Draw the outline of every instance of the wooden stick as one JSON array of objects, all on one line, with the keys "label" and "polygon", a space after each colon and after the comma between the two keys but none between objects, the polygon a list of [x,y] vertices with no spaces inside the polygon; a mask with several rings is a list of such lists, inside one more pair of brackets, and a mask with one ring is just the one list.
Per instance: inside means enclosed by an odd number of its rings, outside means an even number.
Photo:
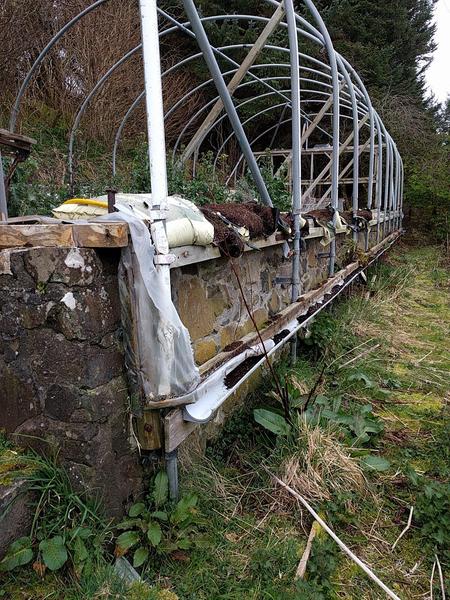
[{"label": "wooden stick", "polygon": [[322,527],[346,554],[384,591],[388,596],[394,600],[400,600],[400,598],[381,581],[369,568],[366,564],[362,561],[347,547],[327,524],[323,520],[302,496],[273,474],[265,467],[264,467],[271,477],[294,497],[300,501]]},{"label": "wooden stick", "polygon": [[381,346],[379,345],[381,344],[376,344],[376,345],[370,348],[366,349],[355,357],[354,357],[342,365],[341,366],[340,368],[343,368],[349,365],[360,358],[371,352]]},{"label": "wooden stick", "polygon": [[436,559],[433,563],[433,566],[430,581],[430,600],[433,600],[433,585],[434,575],[436,567]]},{"label": "wooden stick", "polygon": [[296,571],[295,580],[299,579],[303,579],[304,575],[305,575],[307,563],[311,552],[312,546],[313,541],[320,529],[320,524],[316,521],[314,521],[311,527],[305,550],[304,551]]},{"label": "wooden stick", "polygon": [[439,576],[439,578],[441,589],[442,600],[446,600],[445,587],[444,581],[443,574],[440,562],[437,555],[435,553],[435,564],[437,565]]},{"label": "wooden stick", "polygon": [[403,536],[409,529],[411,526],[412,518],[413,514],[414,506],[411,506],[408,521],[406,526],[400,534],[392,546],[391,550],[394,550],[397,544]]}]

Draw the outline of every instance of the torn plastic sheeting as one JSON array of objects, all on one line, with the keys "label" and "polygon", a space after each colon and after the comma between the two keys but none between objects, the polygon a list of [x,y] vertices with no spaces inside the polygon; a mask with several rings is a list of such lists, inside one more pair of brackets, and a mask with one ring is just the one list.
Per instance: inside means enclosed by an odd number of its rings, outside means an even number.
[{"label": "torn plastic sheeting", "polygon": [[[195,363],[189,333],[180,318],[170,296],[170,289],[164,283],[164,274],[161,268],[156,269],[153,261],[155,252],[150,233],[145,224],[133,214],[132,209],[117,205],[118,212],[100,217],[98,221],[124,221],[128,224],[131,236],[132,246],[122,249],[120,273],[128,273],[126,285],[120,285],[122,305],[127,306],[134,302],[133,320],[137,338],[137,348],[126,348],[127,356],[127,367],[132,371],[131,378],[137,380],[141,385],[147,400],[157,400],[186,394],[197,386],[200,381],[200,375]],[[134,336],[127,330],[126,342],[129,347]],[[131,290],[130,281],[134,282]]]}]

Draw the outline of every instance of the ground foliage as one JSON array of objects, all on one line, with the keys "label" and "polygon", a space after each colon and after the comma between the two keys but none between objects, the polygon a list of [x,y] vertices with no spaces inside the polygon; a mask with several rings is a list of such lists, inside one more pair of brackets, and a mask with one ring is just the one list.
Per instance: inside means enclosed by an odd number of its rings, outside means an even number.
[{"label": "ground foliage", "polygon": [[[148,495],[130,508],[129,517],[115,528],[106,527],[116,540],[111,548],[104,544],[102,553],[90,554],[85,568],[79,572],[71,561],[55,573],[21,565],[1,577],[6,598],[65,598],[76,600],[88,598],[214,600],[247,598],[292,600],[346,598],[371,599],[383,597],[370,580],[337,547],[323,531],[316,537],[303,581],[293,578],[311,526],[311,518],[294,500],[272,482],[263,465],[287,481],[305,497],[338,534],[401,598],[412,599],[427,595],[434,556],[438,556],[445,573],[449,572],[449,504],[450,460],[449,427],[450,358],[447,342],[450,325],[447,306],[449,285],[447,265],[436,247],[410,247],[402,247],[369,271],[368,286],[352,289],[353,293],[316,319],[308,336],[300,346],[297,364],[281,363],[277,370],[280,381],[288,387],[291,409],[289,422],[285,422],[272,381],[266,380],[255,395],[226,424],[221,437],[207,448],[207,456],[182,476],[182,497],[178,506],[167,502],[167,478],[161,473],[149,485]],[[126,553],[152,587],[127,589],[109,565],[115,544],[117,553]],[[35,528],[50,536],[68,503],[79,502],[54,482],[60,499],[39,512]],[[80,514],[75,507],[66,523],[59,521],[61,536],[69,541]],[[413,505],[412,526],[392,549],[407,521]],[[253,420],[254,412],[262,409],[276,418]],[[437,573],[434,582],[434,598],[440,599]],[[98,532],[98,518],[85,524]]]}]

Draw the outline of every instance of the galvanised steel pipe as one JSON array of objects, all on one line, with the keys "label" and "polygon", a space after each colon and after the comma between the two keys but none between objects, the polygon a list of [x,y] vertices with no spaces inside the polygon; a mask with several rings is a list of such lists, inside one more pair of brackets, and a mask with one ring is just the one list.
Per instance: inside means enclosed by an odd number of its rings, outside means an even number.
[{"label": "galvanised steel pipe", "polygon": [[[288,104],[281,103],[276,105],[272,105],[254,114],[243,122],[243,126],[261,115],[281,107],[289,107]],[[217,162],[224,147],[234,135],[233,131],[225,139],[217,151],[215,160],[212,167],[216,168]],[[252,98],[237,105],[237,109],[244,105],[259,99],[267,94],[263,94],[263,95]],[[303,89],[302,93],[312,92],[312,93],[330,96],[324,92],[316,92],[316,90]],[[311,102],[324,104],[324,101],[303,99],[302,102],[312,103]],[[354,118],[348,115],[341,115],[341,118],[352,119]],[[214,126],[215,126],[225,117],[221,117],[215,122]],[[263,133],[266,133],[273,128],[269,128]],[[328,116],[327,112],[324,116]],[[289,118],[287,122],[291,121]],[[342,107],[342,101],[340,103]]]},{"label": "galvanised steel pipe", "polygon": [[[166,119],[192,95],[199,91],[201,89],[213,83],[212,79],[203,82],[190,90],[172,106],[165,116]],[[249,68],[249,73],[252,69],[263,68],[286,68],[290,69],[290,65],[287,63],[266,63],[262,64],[256,64]],[[325,78],[331,79],[331,76],[325,73],[317,71],[317,70],[302,66],[300,71],[306,71],[319,74]],[[290,79],[290,77],[273,76],[269,77],[261,78],[261,81],[277,80],[282,79]],[[237,72],[238,69],[233,69],[222,74],[225,76],[231,75]],[[254,81],[244,83],[255,85],[255,81]],[[350,96],[348,93],[344,92],[341,95]],[[313,81],[319,83],[317,80],[308,80]],[[324,85],[322,81],[320,85]]]},{"label": "galvanised steel pipe", "polygon": [[9,131],[14,132],[22,98],[34,74],[48,53],[67,31],[85,16],[107,1],[108,0],[98,0],[91,5],[87,7],[62,27],[52,39],[48,43],[39,55],[28,72],[21,86],[16,98],[11,112],[9,126]]},{"label": "galvanised steel pipe", "polygon": [[[242,153],[231,173],[225,182],[227,186],[233,176],[236,172],[240,164],[244,158]],[[278,124],[275,124],[267,129],[262,133],[252,140],[250,143],[251,146],[269,132],[276,128]],[[288,118],[282,122],[281,125],[289,123],[291,120],[291,118]],[[341,115],[341,118],[352,118],[352,117],[345,115]],[[253,115],[250,119],[254,118],[259,115]],[[305,102],[310,102],[309,100],[305,100]],[[320,102],[319,100],[314,102]],[[272,107],[269,107],[269,111]],[[307,90],[302,90],[305,91]]]},{"label": "galvanised steel pipe", "polygon": [[[284,106],[290,107],[290,104],[282,104],[272,105],[253,115],[246,120],[245,123],[271,110]],[[242,102],[236,106],[237,110],[243,106],[274,94],[271,92],[253,97]],[[215,167],[220,154],[228,141],[233,137],[234,133],[232,132],[227,137],[217,151],[214,165]],[[191,119],[182,130],[175,146],[173,154],[175,154],[177,148],[181,140],[182,136],[190,124],[193,122],[194,118]],[[317,95],[325,95],[329,97],[328,93],[305,88],[301,90],[303,94],[310,93]],[[224,116],[220,117],[212,124],[207,133],[209,133],[226,117]],[[309,104],[314,103],[319,103],[324,104],[324,101],[312,100],[308,98],[305,98],[301,101]],[[346,100],[340,100],[340,106],[345,109],[349,108]],[[365,113],[363,108],[359,109],[360,114],[364,115]],[[354,118],[347,115],[341,115],[341,118]],[[286,93],[290,93],[291,90],[282,90]],[[303,81],[302,77],[299,81]],[[204,108],[208,108],[206,104]],[[327,112],[324,116],[328,116]],[[216,99],[210,102],[213,103]],[[312,119],[308,118],[309,122]]]},{"label": "galvanised steel pipe", "polygon": [[[176,23],[176,27],[166,30],[159,35],[161,36],[166,35],[178,27],[180,28],[191,36],[195,35],[187,28],[162,10],[158,9],[160,13],[167,17],[167,18]],[[175,69],[184,64],[203,55],[200,53],[198,54],[183,60],[176,64],[168,71],[164,75],[168,72]],[[307,55],[300,55],[307,59],[317,63],[325,68],[329,69],[329,66]],[[212,49],[234,64],[239,68],[239,65],[218,49],[212,47]],[[319,74],[319,75],[331,78],[328,74],[306,67],[303,69]],[[247,44],[246,44],[223,47],[223,49],[227,49],[241,47],[250,47],[253,45]],[[209,17],[202,19],[202,21],[217,20],[225,18],[227,16],[221,16],[219,17]],[[263,79],[259,79],[250,72],[250,68],[246,75],[253,76],[260,84],[266,81]],[[281,47],[265,46],[269,48],[288,52],[288,49]],[[236,15],[231,16],[235,18],[248,18],[248,16]],[[133,102],[133,107],[131,111],[127,113],[127,119],[136,106]],[[271,86],[266,86],[278,93],[280,92]],[[268,21],[269,19],[263,18],[259,18],[264,21]],[[255,67],[261,67],[261,65],[252,65]],[[120,134],[116,137],[117,141],[120,137]],[[115,156],[113,156],[113,163],[115,163]],[[115,150],[113,150],[113,154],[115,155]],[[123,126],[118,129],[122,130]],[[115,145],[116,149],[118,141]]]},{"label": "galvanised steel pipe", "polygon": [[[370,148],[369,171],[368,200],[368,208],[370,208],[372,201],[373,172],[374,156],[374,113],[370,99],[366,89],[357,73],[347,60],[339,54],[335,52],[336,59],[342,70],[343,69],[348,68],[360,86],[367,102],[370,121],[371,141]],[[296,20],[308,29],[313,32],[313,37],[324,45],[325,41],[323,35],[307,21],[299,15],[296,15]],[[280,3],[276,0],[265,0],[273,6],[278,7]]]},{"label": "galvanised steel pipe", "polygon": [[[160,34],[161,36],[173,31],[175,28],[179,28],[189,35],[195,37],[195,34],[185,26],[161,9],[157,9],[161,14],[173,23],[175,23],[176,27],[165,31]],[[246,19],[253,18],[248,15],[218,15],[220,16],[207,17],[200,20],[205,21],[216,21],[230,18],[235,19]],[[213,51],[214,51],[239,67],[239,65],[222,52],[212,46]],[[330,68],[316,59],[307,55],[302,55],[308,60],[310,60],[328,69]],[[306,32],[299,30],[302,34],[306,35],[315,41],[321,41]],[[259,17],[255,17],[253,20],[268,22],[269,18]],[[269,48],[280,50],[288,51],[286,48],[269,46]],[[255,79],[261,83],[262,81],[252,74],[249,69],[246,75],[252,75]],[[187,61],[182,61],[173,67],[175,68],[186,62]],[[315,72],[323,76],[330,77],[316,70]],[[238,46],[223,47],[226,48],[234,48]],[[247,46],[250,47],[253,45],[240,45],[243,47]],[[115,156],[112,161],[115,163]],[[127,113],[127,118],[131,113]],[[279,25],[285,25],[283,22]],[[313,69],[307,69],[313,72]],[[256,67],[260,65],[252,65]],[[116,143],[114,147],[118,147]],[[187,59],[191,60],[192,58]]]},{"label": "galvanised steel pipe", "polygon": [[131,105],[124,116],[115,135],[113,147],[112,160],[112,174],[114,178],[116,175],[116,158],[118,145],[122,134],[123,129],[128,119],[137,107],[141,101],[145,98],[145,90],[140,93]]},{"label": "galvanised steel pipe", "polygon": [[[116,160],[117,150],[124,126],[131,115],[145,96],[145,92],[142,92],[133,102],[127,111],[116,133],[113,146],[112,163],[113,174],[115,177],[116,171]],[[201,84],[192,90],[177,102],[177,106],[172,107],[165,115],[165,121],[176,108],[177,108],[188,95],[213,81],[209,80]],[[217,96],[206,104],[188,121],[188,126],[208,107],[214,104],[220,96]],[[309,81],[325,87],[331,88],[331,85],[318,81],[305,78],[299,78],[303,81]],[[272,80],[277,81],[287,79],[288,81],[291,77],[273,77],[269,78],[263,78],[262,81]],[[276,92],[271,92],[252,98],[252,100],[261,98],[263,96],[278,94],[279,96],[280,90]],[[255,85],[254,81],[241,83],[237,89],[250,85]],[[182,134],[178,137],[173,153],[174,155],[181,140]],[[325,93],[315,90],[306,90],[304,91],[322,95]],[[318,127],[322,132],[331,137],[326,131]],[[164,77],[173,67],[161,75]],[[340,104],[345,107],[343,99]],[[187,129],[187,126],[184,127],[182,133]],[[254,65],[260,67],[266,65]],[[209,134],[212,128],[208,129]],[[242,103],[237,106],[237,108],[243,104]],[[218,121],[213,124],[216,126]],[[307,120],[311,120],[306,116]]]},{"label": "galvanised steel pipe", "polygon": [[265,205],[272,206],[273,204],[248,141],[232,100],[231,96],[223,78],[203,26],[196,9],[193,0],[183,0],[183,4],[200,48],[204,54],[205,61],[223,102],[224,108],[228,115],[231,124],[236,133],[236,136],[244,153],[262,201]]},{"label": "galvanised steel pipe", "polygon": [[[292,186],[293,193],[292,198],[293,232],[294,233],[293,244],[292,283],[291,302],[296,302],[300,294],[300,222],[301,200],[301,138],[300,99],[300,74],[299,53],[297,31],[295,17],[295,12],[292,0],[284,0],[284,4],[288,29],[291,71],[292,143],[292,171],[293,175]],[[296,351],[294,346],[292,347],[295,357]]]},{"label": "galvanised steel pipe", "polygon": [[[180,133],[175,143],[172,154],[175,155],[182,138],[185,132],[189,127],[200,115],[217,101],[218,97],[216,97],[206,104],[193,115],[186,124]],[[237,105],[237,109],[245,104],[258,100],[261,98],[276,94],[276,95],[280,95],[280,91],[283,96],[287,93],[290,93],[290,90],[281,90],[278,92],[270,92],[253,97]],[[208,135],[227,115],[225,114],[218,118],[207,130],[206,135]],[[246,82],[237,87],[239,89],[248,85],[250,85],[254,82]],[[286,96],[287,104],[290,108],[290,98]],[[321,92],[314,90],[308,90],[308,91],[321,94]],[[331,136],[322,129],[318,128],[329,137]],[[226,140],[230,139],[234,134],[233,132]]]},{"label": "galvanised steel pipe", "polygon": [[352,236],[354,241],[357,242],[358,238],[358,233],[356,230],[356,219],[359,206],[358,202],[359,184],[359,127],[358,110],[354,88],[346,69],[343,69],[343,74],[351,96],[352,110],[353,134],[353,178],[352,201],[353,229]]},{"label": "galvanised steel pipe", "polygon": [[[333,226],[336,227],[337,220],[338,200],[339,157],[339,147],[340,143],[339,138],[339,83],[336,57],[333,45],[331,39],[321,16],[311,0],[304,0],[304,1],[317,23],[320,31],[323,37],[324,44],[327,51],[331,69],[333,89],[333,121],[332,119],[333,135],[332,164],[331,169],[332,192],[331,193],[332,207],[334,211],[333,218]],[[329,275],[333,277],[335,269],[335,262],[336,248],[335,237],[330,244]]]}]

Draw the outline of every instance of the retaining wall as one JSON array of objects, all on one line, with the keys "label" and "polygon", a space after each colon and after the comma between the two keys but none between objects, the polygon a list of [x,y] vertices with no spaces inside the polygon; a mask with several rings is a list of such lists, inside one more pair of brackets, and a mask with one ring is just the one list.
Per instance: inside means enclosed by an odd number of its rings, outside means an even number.
[{"label": "retaining wall", "polygon": [[[128,499],[140,492],[143,475],[130,426],[129,398],[122,351],[120,308],[117,273],[120,256],[119,250],[75,248],[34,247],[0,251],[0,428],[15,436],[19,445],[31,445],[45,452],[52,446],[57,448],[75,483],[101,493],[111,515],[120,513]],[[181,317],[191,334],[196,361],[200,365],[252,330],[253,326],[243,303],[236,277],[227,259],[218,257],[171,268],[173,298]],[[291,278],[291,258],[283,256],[283,244],[278,243],[246,252],[233,262],[258,325],[266,324],[290,303],[291,285],[282,278]],[[318,236],[307,240],[301,259],[302,292],[315,288],[328,277],[328,259],[320,255],[330,248],[322,245]],[[252,376],[238,393],[229,399],[211,424],[197,429],[192,441],[203,447],[207,439],[219,431],[224,419],[255,384],[258,376]],[[337,239],[338,263],[342,266],[349,236],[339,235]],[[186,250],[178,249],[183,257],[190,253]]]}]

